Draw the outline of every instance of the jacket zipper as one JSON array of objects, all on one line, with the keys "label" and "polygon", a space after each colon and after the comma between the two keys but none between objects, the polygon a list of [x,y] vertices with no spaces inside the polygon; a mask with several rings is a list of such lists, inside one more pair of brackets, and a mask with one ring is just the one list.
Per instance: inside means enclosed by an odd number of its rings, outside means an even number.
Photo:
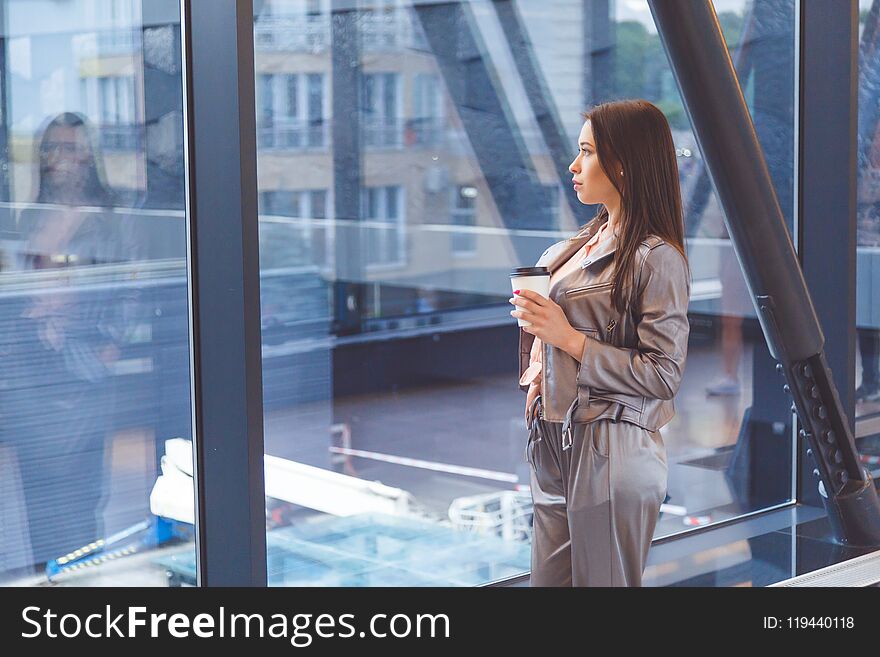
[{"label": "jacket zipper", "polygon": [[541,391],[540,418],[545,419],[544,411],[545,405],[546,383],[545,376],[546,370],[545,366],[547,362],[546,357],[547,356],[546,349],[546,343],[542,341],[541,347],[542,351],[541,383]]},{"label": "jacket zipper", "polygon": [[573,288],[563,291],[565,295],[570,295],[579,292],[596,289],[599,289],[612,286],[614,282],[607,282],[603,283]]},{"label": "jacket zipper", "polygon": [[607,338],[610,343],[611,339],[613,330],[615,328],[616,324],[616,320],[612,319],[606,327],[607,337]]}]

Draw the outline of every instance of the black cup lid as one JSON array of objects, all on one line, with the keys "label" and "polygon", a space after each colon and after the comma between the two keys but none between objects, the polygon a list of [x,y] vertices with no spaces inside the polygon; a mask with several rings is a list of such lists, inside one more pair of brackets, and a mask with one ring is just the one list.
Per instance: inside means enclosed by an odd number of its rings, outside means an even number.
[{"label": "black cup lid", "polygon": [[510,273],[510,277],[533,276],[542,276],[550,274],[549,268],[543,266],[537,267],[531,266],[533,267],[526,267],[516,268]]}]

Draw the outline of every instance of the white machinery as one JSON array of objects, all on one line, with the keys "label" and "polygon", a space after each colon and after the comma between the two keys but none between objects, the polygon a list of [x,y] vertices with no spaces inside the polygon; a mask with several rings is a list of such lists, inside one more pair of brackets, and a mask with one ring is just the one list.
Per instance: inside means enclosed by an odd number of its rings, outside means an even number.
[{"label": "white machinery", "polygon": [[529,541],[533,509],[533,505],[530,491],[502,491],[457,498],[452,501],[449,508],[449,517],[455,527],[483,534],[495,535],[507,540]]},{"label": "white machinery", "polygon": [[[368,481],[266,454],[264,458],[266,496],[335,516],[345,516],[375,512],[393,515],[414,515],[413,497],[406,491],[373,481]],[[150,495],[150,510],[157,516],[194,525],[192,442],[181,438],[174,438],[165,441],[165,454],[161,460],[162,474],[158,477]]]}]

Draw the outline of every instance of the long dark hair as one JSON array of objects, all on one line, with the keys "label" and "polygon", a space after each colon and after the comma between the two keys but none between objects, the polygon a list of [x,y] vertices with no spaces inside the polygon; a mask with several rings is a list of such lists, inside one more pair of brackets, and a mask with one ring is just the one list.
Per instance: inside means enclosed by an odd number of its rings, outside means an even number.
[{"label": "long dark hair", "polygon": [[73,112],[63,112],[56,116],[38,130],[36,159],[38,169],[36,179],[37,190],[35,196],[35,203],[56,203],[65,201],[57,197],[56,192],[47,182],[48,178],[46,166],[50,136],[54,129],[62,127],[72,127],[85,136],[84,140],[88,146],[88,156],[86,178],[82,201],[94,206],[109,207],[115,205],[114,195],[109,186],[105,183],[103,163],[96,146],[94,136],[87,119],[83,115]]},{"label": "long dark hair", "polygon": [[[666,117],[654,104],[642,99],[628,99],[608,102],[594,106],[583,113],[583,118],[590,121],[600,166],[621,196],[620,216],[616,228],[621,238],[614,254],[615,272],[613,276],[612,303],[619,312],[624,313],[634,285],[635,259],[639,245],[649,234],[657,235],[675,247],[683,256],[690,274],[684,239],[684,226],[678,167],[673,139]],[[596,215],[600,225],[607,221],[609,212],[602,204]]]}]

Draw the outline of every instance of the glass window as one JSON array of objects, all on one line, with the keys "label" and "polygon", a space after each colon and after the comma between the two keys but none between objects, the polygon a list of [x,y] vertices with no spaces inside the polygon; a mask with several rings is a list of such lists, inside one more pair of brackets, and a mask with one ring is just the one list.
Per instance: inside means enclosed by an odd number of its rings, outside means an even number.
[{"label": "glass window", "polygon": [[294,75],[286,75],[281,78],[286,82],[287,99],[286,106],[287,110],[285,116],[289,118],[294,118],[298,115],[297,108],[297,96],[298,76]]},{"label": "glass window", "polygon": [[[671,124],[679,165],[693,284],[690,312],[692,331],[687,372],[676,402],[677,415],[662,431],[670,459],[670,487],[655,535],[666,536],[791,500],[792,417],[773,366],[724,227],[724,221],[646,2],[584,4],[578,0],[511,3],[524,34],[516,35],[491,3],[441,3],[380,0],[331,14],[328,2],[306,19],[280,16],[269,2],[255,18],[257,90],[269,75],[323,76],[324,149],[304,152],[261,139],[259,153],[266,453],[289,486],[267,489],[270,584],[474,585],[528,571],[531,509],[523,407],[525,397],[516,384],[517,328],[509,314],[509,269],[534,263],[549,245],[571,235],[596,212],[573,199],[566,168],[573,157],[583,109],[614,98],[642,97],[661,107]],[[786,217],[791,222],[794,109],[794,0],[716,0],[715,7],[744,88]],[[298,194],[300,217],[286,216],[284,194]],[[310,109],[320,106],[310,82],[299,90]],[[327,190],[323,200],[307,207],[303,190]],[[313,227],[311,242],[304,240],[304,221]]]},{"label": "glass window", "polygon": [[324,106],[323,75],[311,73],[307,76],[308,86],[308,104],[309,147],[320,147],[324,145],[323,121],[324,115]]},{"label": "glass window", "polygon": [[150,22],[142,18],[143,3],[134,0],[2,1],[2,38],[0,166],[0,582],[15,585],[44,585],[48,578],[60,585],[164,586],[182,581],[167,565],[182,555],[193,560],[193,497],[179,15],[177,1],[151,0]]},{"label": "glass window", "polygon": [[444,128],[441,80],[436,74],[428,73],[417,73],[413,79],[413,105],[412,118],[406,121],[406,142],[407,146],[418,145],[436,145],[442,137],[442,132]]},{"label": "glass window", "polygon": [[257,121],[258,143],[261,148],[298,149],[308,149],[321,148],[325,146],[324,107],[324,75],[319,73],[300,74],[294,73],[258,73],[256,77],[257,83]]},{"label": "glass window", "polygon": [[[471,228],[476,227],[476,208],[477,188],[469,185],[453,187],[452,214],[452,225],[457,226],[463,226]],[[477,254],[477,247],[476,232],[472,230],[459,231],[455,230],[452,234],[452,254],[458,256],[471,256]]]},{"label": "glass window", "polygon": [[371,188],[366,189],[367,213],[365,227],[368,236],[366,253],[367,265],[374,267],[399,267],[405,264],[405,221],[400,207],[402,191],[399,186]]},{"label": "glass window", "polygon": [[299,266],[305,263],[321,263],[325,257],[327,234],[326,228],[327,190],[271,190],[261,191],[259,197],[261,216],[260,230],[262,264],[268,269],[286,263],[291,266]]},{"label": "glass window", "polygon": [[258,143],[261,147],[270,148],[274,146],[274,105],[273,76],[269,74],[261,74],[256,76],[257,88],[256,95],[257,109],[256,118],[258,139]]},{"label": "glass window", "polygon": [[363,104],[365,136],[365,145],[370,146],[387,147],[400,146],[402,138],[402,126],[398,119],[398,108],[397,104],[398,88],[400,77],[398,73],[369,73],[364,75],[364,99]]},{"label": "glass window", "polygon": [[860,35],[858,145],[856,331],[857,341],[855,394],[856,398],[856,443],[863,461],[870,469],[875,480],[880,474],[880,313],[876,289],[880,289],[880,126],[877,121],[880,117],[880,45],[877,38],[880,27],[880,3],[869,0],[860,0],[859,31]]}]

